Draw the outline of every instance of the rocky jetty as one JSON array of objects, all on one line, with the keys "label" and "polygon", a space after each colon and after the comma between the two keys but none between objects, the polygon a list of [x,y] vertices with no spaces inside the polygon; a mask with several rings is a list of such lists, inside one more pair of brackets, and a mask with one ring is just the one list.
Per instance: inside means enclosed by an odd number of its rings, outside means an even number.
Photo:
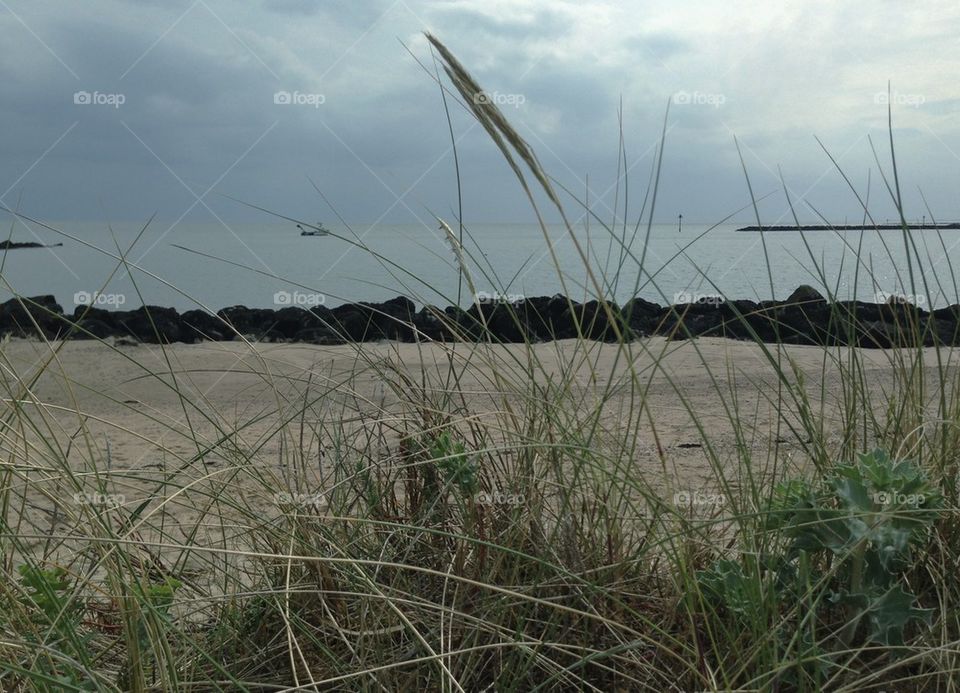
[{"label": "rocky jetty", "polygon": [[59,247],[63,245],[63,243],[57,243],[49,245],[33,242],[17,242],[6,240],[0,240],[0,250],[6,250],[32,248],[46,248]]},{"label": "rocky jetty", "polygon": [[262,341],[336,344],[384,340],[411,341],[450,341],[539,342],[583,336],[593,340],[614,341],[660,335],[673,340],[707,336],[774,343],[876,347],[931,345],[960,345],[960,304],[930,312],[896,298],[880,304],[857,301],[828,301],[812,287],[801,286],[783,301],[726,300],[710,295],[691,302],[662,306],[637,297],[621,305],[591,301],[581,304],[561,296],[528,298],[512,302],[492,301],[477,302],[469,308],[425,306],[418,310],[413,301],[402,296],[380,303],[350,303],[331,308],[322,306],[269,309],[230,306],[214,314],[195,309],[181,313],[170,307],[142,306],[133,310],[109,310],[84,305],[67,314],[52,295],[15,299],[0,304],[0,335],[54,339],[132,338],[147,343],[218,341],[245,338]]},{"label": "rocky jetty", "polygon": [[[892,230],[902,231],[905,227],[901,224],[857,224],[840,224],[836,225],[814,224],[813,225],[747,226],[736,229],[741,232],[761,232],[818,231],[849,231]],[[909,223],[905,226],[909,230],[960,230],[960,223],[953,222],[951,223],[928,224],[924,223],[919,224]]]}]

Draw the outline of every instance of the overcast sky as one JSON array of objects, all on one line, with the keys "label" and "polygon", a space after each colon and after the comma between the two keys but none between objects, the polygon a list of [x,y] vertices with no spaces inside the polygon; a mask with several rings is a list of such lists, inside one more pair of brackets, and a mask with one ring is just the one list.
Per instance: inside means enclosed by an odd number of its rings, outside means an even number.
[{"label": "overcast sky", "polygon": [[[0,191],[3,203],[44,219],[141,220],[155,213],[161,219],[257,221],[266,217],[230,200],[226,195],[300,218],[334,218],[313,187],[314,183],[346,219],[362,223],[416,223],[434,211],[445,217],[456,204],[453,161],[440,91],[407,50],[431,65],[424,31],[432,31],[462,60],[558,179],[582,194],[586,188],[599,216],[613,217],[619,105],[622,98],[631,218],[640,207],[668,101],[670,110],[657,219],[715,222],[750,202],[734,139],[738,137],[755,194],[775,193],[761,205],[764,223],[787,222],[778,165],[795,200],[805,200],[832,220],[859,220],[859,205],[815,140],[818,136],[864,195],[869,168],[873,173],[870,205],[880,219],[894,212],[873,160],[868,135],[889,174],[886,91],[892,82],[894,129],[901,183],[910,216],[926,215],[919,189],[939,219],[960,219],[960,70],[960,4],[954,2],[664,2],[658,3],[543,0],[248,0],[83,0],[0,0],[0,68],[4,87],[0,110]],[[463,174],[465,217],[468,222],[529,221],[532,217],[517,185],[489,139],[462,108],[450,106]],[[817,218],[799,202],[803,219]]]}]

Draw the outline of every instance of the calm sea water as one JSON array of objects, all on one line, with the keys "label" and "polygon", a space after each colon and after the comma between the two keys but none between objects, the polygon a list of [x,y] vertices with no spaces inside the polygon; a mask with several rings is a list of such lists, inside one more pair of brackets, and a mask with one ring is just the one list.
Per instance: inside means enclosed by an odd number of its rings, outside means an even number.
[{"label": "calm sea water", "polygon": [[[458,289],[457,265],[441,231],[422,226],[354,226],[354,233],[329,223],[330,230],[343,237],[302,237],[291,224],[180,224],[173,228],[156,221],[135,244],[139,224],[112,224],[112,233],[103,223],[53,223],[77,241],[34,226],[35,235],[18,224],[13,240],[63,241],[63,247],[9,251],[1,268],[4,301],[15,292],[22,295],[54,294],[66,310],[100,291],[100,306],[132,308],[145,303],[187,309],[205,306],[214,309],[240,304],[252,307],[323,303],[331,307],[352,300],[383,300],[403,293],[420,303],[455,303]],[[723,294],[732,298],[783,299],[801,283],[823,287],[819,266],[832,290],[840,297],[874,301],[878,292],[914,294],[925,308],[959,302],[949,266],[960,269],[960,231],[914,231],[923,267],[913,266],[918,288],[911,292],[901,232],[782,232],[765,234],[766,256],[759,233],[737,232],[732,224],[704,232],[709,227],[685,224],[681,234],[675,225],[655,225],[646,245],[644,227],[630,245],[631,259],[602,227],[574,231],[597,276],[613,276],[620,265],[619,279],[605,288],[622,302],[635,293],[660,303],[672,302],[678,294]],[[479,291],[517,296],[551,295],[564,290],[580,300],[593,295],[582,260],[562,226],[548,229],[561,270],[559,275],[540,228],[532,225],[479,225],[471,228],[465,246],[475,286]],[[118,245],[132,266],[129,270],[114,258]],[[468,305],[473,297],[464,281],[461,304]],[[207,257],[181,249],[177,245],[214,257]]]}]

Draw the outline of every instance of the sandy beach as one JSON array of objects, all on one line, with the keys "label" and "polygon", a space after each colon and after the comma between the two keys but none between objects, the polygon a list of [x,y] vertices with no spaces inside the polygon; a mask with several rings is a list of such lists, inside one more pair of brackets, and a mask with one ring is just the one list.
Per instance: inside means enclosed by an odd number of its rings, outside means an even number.
[{"label": "sandy beach", "polygon": [[[187,628],[209,631],[217,609],[233,594],[288,580],[292,564],[284,556],[300,538],[319,543],[324,561],[344,556],[334,530],[392,545],[391,535],[413,531],[405,518],[429,484],[424,470],[443,469],[443,462],[415,451],[416,440],[436,440],[438,431],[453,431],[490,490],[506,479],[502,495],[473,496],[474,511],[505,532],[512,503],[525,503],[521,489],[535,488],[539,531],[560,538],[551,559],[576,567],[585,561],[569,519],[599,511],[608,521],[607,553],[617,541],[642,542],[651,522],[661,523],[668,537],[681,530],[688,549],[703,557],[734,540],[740,499],[757,498],[772,481],[811,469],[807,443],[790,430],[822,430],[823,450],[838,456],[852,421],[842,415],[852,381],[849,358],[877,407],[895,402],[907,369],[896,365],[900,352],[807,346],[769,346],[723,339],[670,341],[657,337],[625,346],[570,340],[532,345],[411,344],[391,342],[337,346],[219,342],[164,346],[126,343],[5,340],[2,346],[4,425],[0,482],[8,500],[6,521],[18,540],[7,552],[16,563],[36,555],[99,584],[107,582],[118,561],[157,582],[172,574],[181,586],[173,613]],[[92,598],[90,610],[115,615],[116,602]],[[929,404],[935,405],[937,370],[927,365]],[[322,569],[300,577],[335,591]],[[941,350],[942,374],[952,370],[950,350]],[[665,545],[648,555],[673,560]],[[936,364],[935,350],[924,351],[925,364]],[[792,384],[778,393],[778,372]],[[447,508],[461,503],[450,489]],[[560,511],[570,501],[576,503],[573,514]],[[800,424],[803,407],[812,417]],[[403,562],[417,560],[404,550]]]},{"label": "sandy beach", "polygon": [[[67,458],[73,467],[106,474],[127,507],[135,506],[166,484],[221,493],[265,488],[314,490],[325,483],[337,454],[345,459],[375,438],[384,458],[370,463],[385,464],[395,455],[399,438],[425,424],[419,407],[465,426],[467,421],[482,422],[488,431],[509,430],[502,417],[516,417],[550,399],[572,424],[597,415],[599,432],[593,444],[604,445],[630,425],[636,429],[634,449],[621,453],[654,487],[699,489],[713,477],[704,448],[704,432],[717,458],[734,468],[746,445],[754,462],[803,465],[803,451],[784,423],[796,420],[789,401],[782,402],[778,429],[776,379],[769,358],[777,358],[776,346],[766,355],[760,345],[721,339],[670,342],[657,338],[631,345],[635,377],[628,377],[627,358],[615,345],[591,343],[585,351],[572,340],[533,346],[536,365],[530,365],[523,345],[480,347],[383,343],[351,346],[224,343],[112,346],[96,342],[51,343],[12,340],[3,345],[4,407],[9,415],[15,405],[42,415],[43,429],[8,428],[3,439],[4,456],[22,485],[30,478],[30,522],[39,528],[55,517],[55,506],[72,497],[57,486],[54,458]],[[802,371],[811,407],[829,422],[840,402],[837,363],[820,347],[780,346],[780,358]],[[868,387],[887,392],[894,386],[889,354],[879,350],[862,350]],[[185,503],[181,493],[162,506],[187,524],[195,519],[196,503]],[[275,498],[260,498],[265,514],[276,512]],[[47,474],[48,492],[43,493],[37,476]],[[738,410],[739,432],[731,424],[732,409]],[[446,400],[452,390],[465,393],[462,399]],[[450,385],[451,362],[460,382]],[[543,393],[566,392],[552,399]]]}]

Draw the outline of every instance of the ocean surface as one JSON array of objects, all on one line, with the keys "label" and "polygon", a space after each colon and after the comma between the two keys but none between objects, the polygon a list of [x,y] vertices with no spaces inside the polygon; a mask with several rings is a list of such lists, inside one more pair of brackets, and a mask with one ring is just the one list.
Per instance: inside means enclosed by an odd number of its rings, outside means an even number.
[{"label": "ocean surface", "polygon": [[[74,222],[50,223],[69,237],[32,225],[17,224],[11,240],[64,244],[52,249],[20,249],[1,254],[2,300],[14,295],[54,294],[69,313],[79,303],[95,301],[100,307],[130,309],[145,303],[187,309],[202,307],[214,309],[241,304],[251,307],[324,304],[332,307],[348,301],[379,301],[403,294],[422,304],[448,305],[458,301],[458,263],[442,231],[421,225],[327,226],[336,235],[303,238],[292,224],[167,224],[154,221],[140,237],[141,224]],[[619,230],[616,240],[601,226],[576,227],[574,233],[602,290],[622,302],[636,294],[660,304],[709,295],[754,299],[785,298],[801,283],[823,289],[825,282],[838,297],[875,301],[889,294],[906,295],[925,309],[959,302],[953,272],[960,268],[960,231],[915,230],[912,234],[921,263],[913,256],[909,267],[901,231],[781,232],[762,234],[736,231],[737,225],[708,226],[685,223],[680,233],[676,225],[654,225],[646,243],[646,228]],[[471,225],[464,242],[464,257],[477,293],[515,298],[565,292],[580,301],[597,294],[573,241],[562,225],[548,227],[556,263],[537,225]],[[466,278],[459,287],[461,305],[468,306],[474,297]]]}]

